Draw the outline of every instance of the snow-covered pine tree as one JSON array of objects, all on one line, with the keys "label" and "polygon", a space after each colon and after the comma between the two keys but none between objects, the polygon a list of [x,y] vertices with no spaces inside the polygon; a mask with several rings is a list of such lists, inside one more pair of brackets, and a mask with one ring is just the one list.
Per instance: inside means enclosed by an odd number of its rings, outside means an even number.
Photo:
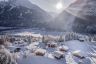
[{"label": "snow-covered pine tree", "polygon": [[17,64],[15,60],[9,51],[7,49],[6,50],[4,46],[0,45],[0,64]]},{"label": "snow-covered pine tree", "polygon": [[64,40],[63,35],[60,35],[59,40],[59,42],[64,42]]}]

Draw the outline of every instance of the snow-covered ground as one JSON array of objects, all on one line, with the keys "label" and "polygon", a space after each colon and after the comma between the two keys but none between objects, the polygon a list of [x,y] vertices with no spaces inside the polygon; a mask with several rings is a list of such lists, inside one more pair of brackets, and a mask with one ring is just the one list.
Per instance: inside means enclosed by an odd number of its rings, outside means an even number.
[{"label": "snow-covered ground", "polygon": [[53,35],[59,35],[65,32],[61,32],[57,31],[59,32],[55,31],[50,31],[42,30],[41,28],[41,30],[37,28],[31,28],[29,29],[19,29],[15,30],[17,29],[13,30],[3,31],[2,32],[10,34],[21,35],[25,33],[30,33],[31,35],[31,33],[44,35],[48,34]]},{"label": "snow-covered ground", "polygon": [[[16,58],[17,64],[80,64],[78,63],[85,64],[96,64],[96,56],[95,58],[96,50],[96,45],[95,45],[96,43],[93,44],[93,43],[86,41],[83,42],[78,40],[73,40],[61,42],[53,42],[56,43],[57,46],[55,48],[54,46],[52,47],[50,46],[49,48],[48,46],[45,42],[44,44],[40,39],[40,41],[30,42],[31,43],[22,41],[22,39],[19,41],[14,41],[11,46],[10,45],[7,49],[12,52],[12,50],[14,50],[14,48],[18,48],[18,49],[14,51],[19,51],[15,53],[11,53],[14,54],[16,54]],[[12,35],[28,36],[40,37],[42,38],[43,35],[60,35],[65,33],[61,32],[54,32],[56,31],[52,32],[43,30],[34,29],[32,30],[28,29],[24,29],[22,30],[18,30],[8,31],[6,32]],[[68,50],[69,51],[65,51],[64,49],[62,50],[57,49],[60,47],[64,46],[64,48]],[[18,44],[15,42],[21,42],[20,44],[18,43]],[[52,42],[50,44],[54,45],[52,43]],[[63,53],[63,58],[62,56]],[[59,52],[56,52],[57,51]]]},{"label": "snow-covered ground", "polygon": [[[64,58],[58,59],[60,60],[56,59],[53,55],[53,52],[57,50],[56,48],[52,49],[54,48],[50,48],[38,47],[43,44],[39,43],[39,45],[37,41],[37,45],[35,41],[32,46],[32,44],[29,45],[30,49],[29,47],[30,50],[26,50],[24,51],[20,50],[22,51],[18,53],[20,53],[19,56],[20,56],[17,61],[18,64],[77,64],[81,61],[85,63],[82,64],[93,64],[92,61],[94,60],[88,60],[91,59],[89,55],[88,56],[89,50],[87,46],[86,46],[85,42],[82,42],[76,40],[65,42],[64,42],[66,46],[70,47],[69,48],[69,51],[68,52],[64,52]],[[38,48],[45,49],[47,51],[44,56],[37,56],[30,52],[31,49],[37,49],[35,48],[40,49]],[[77,51],[80,50],[80,53],[81,55],[86,57],[90,59],[87,59],[83,60],[79,58],[72,55],[72,52]],[[27,57],[23,57],[26,53]],[[37,47],[33,47],[35,46],[35,43]]]},{"label": "snow-covered ground", "polygon": [[[29,56],[26,58],[22,58],[18,59],[18,64],[64,64],[64,63],[55,59],[47,58],[48,57],[35,56]],[[64,60],[63,59],[63,61],[64,61]]]}]

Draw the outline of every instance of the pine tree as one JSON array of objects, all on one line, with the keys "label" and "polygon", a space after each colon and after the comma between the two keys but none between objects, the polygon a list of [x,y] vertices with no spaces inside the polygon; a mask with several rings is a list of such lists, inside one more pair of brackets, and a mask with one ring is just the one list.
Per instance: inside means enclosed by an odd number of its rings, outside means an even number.
[{"label": "pine tree", "polygon": [[64,42],[64,40],[63,35],[60,35],[59,40],[59,42]]}]

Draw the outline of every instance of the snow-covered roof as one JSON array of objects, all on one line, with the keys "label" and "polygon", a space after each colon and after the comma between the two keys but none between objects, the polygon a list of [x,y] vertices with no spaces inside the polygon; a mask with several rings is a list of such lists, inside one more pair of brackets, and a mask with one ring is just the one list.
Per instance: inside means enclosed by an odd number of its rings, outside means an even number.
[{"label": "snow-covered roof", "polygon": [[44,49],[39,49],[41,48],[38,49],[34,52],[40,52],[45,53],[47,51]]},{"label": "snow-covered roof", "polygon": [[70,48],[67,46],[63,46],[65,45],[59,47],[60,50],[61,48],[65,50],[68,50]]}]

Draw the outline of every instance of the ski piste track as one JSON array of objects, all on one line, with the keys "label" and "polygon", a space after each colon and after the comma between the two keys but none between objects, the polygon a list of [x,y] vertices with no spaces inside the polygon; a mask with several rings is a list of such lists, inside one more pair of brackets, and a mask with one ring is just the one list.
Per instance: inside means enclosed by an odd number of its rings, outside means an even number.
[{"label": "ski piste track", "polygon": [[[85,42],[73,41],[74,42],[69,41],[71,42],[66,42],[65,45],[66,45],[71,49],[70,52],[72,52],[72,50],[80,50],[82,53],[83,51],[83,54],[84,56],[89,58],[91,60],[91,64],[96,64],[96,57],[95,57],[91,55],[96,54],[96,42],[92,43],[94,42]],[[72,44],[73,44],[73,45],[72,46]],[[77,48],[78,49],[76,49],[76,48]],[[74,59],[74,58],[73,57],[73,59]],[[89,62],[89,64],[90,64],[90,63]]]},{"label": "ski piste track", "polygon": [[[86,47],[90,50],[88,50],[89,54],[93,55],[91,54],[94,53],[96,54],[96,47],[95,49],[96,45],[96,42],[92,44],[89,43],[91,42],[87,42],[86,44],[85,42]],[[96,58],[94,58],[90,56],[89,55],[90,58],[93,62],[93,64],[96,64]],[[90,47],[90,45],[91,45],[91,46]]]}]

